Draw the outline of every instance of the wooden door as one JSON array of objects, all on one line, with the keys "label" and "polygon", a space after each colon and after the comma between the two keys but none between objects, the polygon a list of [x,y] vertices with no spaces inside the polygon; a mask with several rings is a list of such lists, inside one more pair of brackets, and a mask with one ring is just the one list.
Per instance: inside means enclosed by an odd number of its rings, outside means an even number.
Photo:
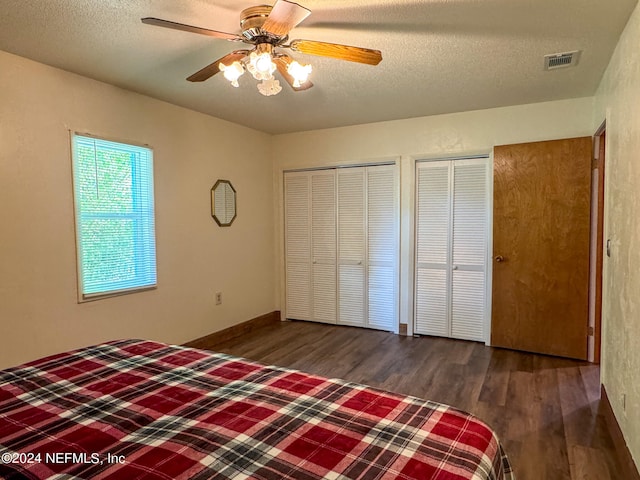
[{"label": "wooden door", "polygon": [[493,279],[492,294],[492,345],[521,350],[581,359],[587,359],[589,254],[591,153],[592,149],[591,137],[579,138],[494,147]]}]

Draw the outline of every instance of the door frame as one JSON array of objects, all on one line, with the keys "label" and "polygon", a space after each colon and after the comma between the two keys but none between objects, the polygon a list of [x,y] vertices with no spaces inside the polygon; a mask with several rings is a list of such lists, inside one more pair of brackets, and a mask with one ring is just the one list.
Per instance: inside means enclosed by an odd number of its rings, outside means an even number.
[{"label": "door frame", "polygon": [[[588,361],[599,365],[601,354],[602,320],[602,312],[604,241],[604,217],[606,158],[606,120],[600,126],[594,134],[592,171],[592,203],[592,214],[596,214],[591,221],[591,238],[594,243],[591,247],[590,270],[589,315],[589,326],[593,333],[589,335],[588,350]],[[597,170],[597,176],[593,172]]]}]

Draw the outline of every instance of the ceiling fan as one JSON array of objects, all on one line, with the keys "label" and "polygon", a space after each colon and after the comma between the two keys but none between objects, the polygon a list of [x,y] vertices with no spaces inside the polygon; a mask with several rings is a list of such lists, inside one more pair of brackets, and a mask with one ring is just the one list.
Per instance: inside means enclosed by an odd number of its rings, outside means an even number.
[{"label": "ceiling fan", "polygon": [[258,89],[263,95],[268,96],[278,94],[282,88],[273,74],[276,70],[295,91],[305,90],[313,86],[308,77],[312,69],[311,65],[302,65],[281,50],[285,48],[301,53],[326,57],[372,65],[376,65],[383,59],[380,51],[358,47],[308,40],[289,40],[289,32],[311,13],[307,8],[287,0],[277,0],[273,6],[265,5],[254,6],[243,10],[240,15],[241,34],[227,33],[151,17],[141,18],[142,22],[146,24],[175,29],[209,36],[235,42],[241,42],[255,46],[250,49],[236,50],[218,59],[187,78],[190,82],[202,82],[221,71],[234,87],[239,87],[238,79],[246,70],[259,82]]}]

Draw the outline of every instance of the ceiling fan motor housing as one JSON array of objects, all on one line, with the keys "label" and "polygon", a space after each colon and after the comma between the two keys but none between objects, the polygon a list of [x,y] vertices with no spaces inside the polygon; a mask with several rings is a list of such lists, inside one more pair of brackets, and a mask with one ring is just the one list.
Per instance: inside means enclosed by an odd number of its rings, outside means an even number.
[{"label": "ceiling fan motor housing", "polygon": [[260,5],[244,9],[240,15],[240,25],[242,30],[242,34],[250,43],[269,43],[273,45],[277,45],[284,42],[288,37],[279,36],[262,30],[263,25],[272,10],[272,6],[268,5]]}]

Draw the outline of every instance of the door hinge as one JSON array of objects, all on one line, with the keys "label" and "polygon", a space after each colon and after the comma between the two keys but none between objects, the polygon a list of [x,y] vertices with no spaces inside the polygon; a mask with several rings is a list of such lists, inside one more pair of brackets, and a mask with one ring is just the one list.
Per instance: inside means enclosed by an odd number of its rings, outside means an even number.
[{"label": "door hinge", "polygon": [[594,327],[590,326],[588,328],[588,336],[594,336]]}]

